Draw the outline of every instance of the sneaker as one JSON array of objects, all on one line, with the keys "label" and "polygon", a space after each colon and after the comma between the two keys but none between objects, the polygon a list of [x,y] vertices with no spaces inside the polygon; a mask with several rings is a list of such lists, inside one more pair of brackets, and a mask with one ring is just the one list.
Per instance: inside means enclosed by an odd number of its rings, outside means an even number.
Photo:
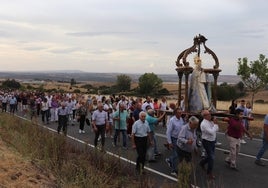
[{"label": "sneaker", "polygon": [[206,156],[206,151],[204,150],[202,150],[201,154],[201,158],[205,158]]},{"label": "sneaker", "polygon": [[231,163],[230,166],[231,169],[237,171],[238,171],[237,167],[235,167],[237,166]]},{"label": "sneaker", "polygon": [[238,171],[237,167],[233,166],[230,166],[231,169],[235,171]]},{"label": "sneaker", "polygon": [[265,166],[265,164],[260,160],[255,160],[255,164],[259,166]]},{"label": "sneaker", "polygon": [[102,140],[101,139],[101,137],[98,137],[98,141]]},{"label": "sneaker", "polygon": [[83,133],[82,132],[81,128],[80,130],[79,128],[79,134]]},{"label": "sneaker", "polygon": [[177,176],[177,174],[174,170],[173,172],[172,170],[171,175],[176,176]]},{"label": "sneaker", "polygon": [[83,131],[82,129],[82,133],[85,133],[84,129]]},{"label": "sneaker", "polygon": [[171,162],[169,158],[166,158],[165,160],[169,167],[171,168],[172,167]]},{"label": "sneaker", "polygon": [[221,146],[223,144],[219,142],[217,142],[216,141],[215,146]]},{"label": "sneaker", "polygon": [[246,144],[246,141],[243,139],[241,139],[240,142],[242,144]]}]

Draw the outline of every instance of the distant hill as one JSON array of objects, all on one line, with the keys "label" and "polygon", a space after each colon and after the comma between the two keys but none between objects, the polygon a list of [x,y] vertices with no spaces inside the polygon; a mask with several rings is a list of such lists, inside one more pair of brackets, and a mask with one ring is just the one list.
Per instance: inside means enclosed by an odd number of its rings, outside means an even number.
[{"label": "distant hill", "polygon": [[[64,70],[60,71],[49,71],[21,72],[0,72],[0,78],[3,79],[15,79],[24,81],[27,80],[46,80],[61,81],[68,82],[73,78],[78,82],[92,81],[99,82],[115,82],[117,78],[118,75],[124,74],[126,73],[95,73],[85,72],[77,70],[72,71],[68,70]],[[242,80],[238,77],[240,76],[232,75],[219,75],[218,82],[219,83],[227,82],[228,83],[233,84],[237,83]],[[158,74],[157,76],[163,80],[163,82],[178,82],[178,78],[177,74]],[[138,78],[143,74],[125,74],[129,76],[130,76],[133,82],[138,82]]]}]

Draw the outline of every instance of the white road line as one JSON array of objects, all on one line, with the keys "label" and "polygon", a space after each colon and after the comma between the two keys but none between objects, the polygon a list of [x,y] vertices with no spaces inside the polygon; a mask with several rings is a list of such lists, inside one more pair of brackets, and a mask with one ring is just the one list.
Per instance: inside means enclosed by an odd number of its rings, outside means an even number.
[{"label": "white road line", "polygon": [[[155,135],[163,138],[166,138],[166,135],[159,133],[155,133]],[[253,138],[252,140],[257,141],[263,142],[262,141],[262,139]],[[217,132],[217,134],[224,135],[225,135],[225,133]]]},{"label": "white road line", "polygon": [[[258,141],[262,142],[262,139],[254,138],[251,140]],[[220,132],[216,132],[218,133],[216,134],[225,135],[225,133]]]},{"label": "white road line", "polygon": [[[158,171],[155,170],[151,168],[145,166],[144,168],[149,171],[157,174],[164,177],[174,181],[178,181],[178,179],[167,175]],[[126,162],[130,163],[134,165],[136,165],[136,162],[135,162],[123,157],[108,151],[106,151],[106,154],[108,154],[112,156],[120,159]],[[95,148],[95,146],[91,144],[89,144],[83,141],[71,136],[67,135],[67,137],[76,141],[80,143],[88,145],[90,147]]]},{"label": "white road line", "polygon": [[[165,174],[161,172],[155,170],[151,168],[145,166],[144,168],[149,171],[153,173],[157,174],[161,176],[171,180],[174,181],[178,181],[178,179],[171,176]],[[124,161],[128,162],[134,165],[136,165],[136,162],[135,162],[123,157],[108,151],[106,151],[106,155],[107,154],[120,159]],[[92,148],[95,148],[95,146],[91,144],[87,143],[84,141],[76,138],[67,134],[66,136],[69,138],[82,144],[85,144]],[[40,125],[38,122],[38,125],[44,128],[49,130],[50,131],[57,133],[57,131],[53,129],[43,125]],[[16,115],[14,115],[22,119],[30,122],[30,120],[26,118]]]},{"label": "white road line", "polygon": [[[238,155],[247,157],[256,159],[256,156],[246,154],[242,153],[238,153]],[[220,148],[216,148],[217,150],[225,152],[229,152],[229,150],[224,149]],[[263,161],[268,161],[268,159],[262,158]]]},{"label": "white road line", "polygon": [[[243,153],[239,153],[239,155],[251,158],[254,158],[255,160],[256,156],[250,155]],[[229,152],[229,150],[224,149],[217,147],[216,146],[216,150],[227,152]],[[160,134],[159,133],[155,133],[155,135],[163,138],[166,138],[166,135]],[[268,159],[262,158],[262,160],[267,161],[268,161]],[[259,141],[259,139],[256,139],[256,141]]]}]

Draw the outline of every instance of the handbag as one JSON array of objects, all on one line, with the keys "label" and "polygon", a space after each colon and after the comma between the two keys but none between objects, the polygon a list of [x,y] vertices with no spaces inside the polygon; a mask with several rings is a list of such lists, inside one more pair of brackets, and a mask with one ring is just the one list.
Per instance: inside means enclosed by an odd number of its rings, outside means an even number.
[{"label": "handbag", "polygon": [[86,120],[85,120],[87,125],[90,126],[90,121],[87,117]]}]

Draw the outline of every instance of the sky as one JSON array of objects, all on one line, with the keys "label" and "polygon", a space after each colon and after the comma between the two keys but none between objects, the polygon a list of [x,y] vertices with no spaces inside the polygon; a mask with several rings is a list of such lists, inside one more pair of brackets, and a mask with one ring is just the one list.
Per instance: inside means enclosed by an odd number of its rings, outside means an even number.
[{"label": "sky", "polygon": [[[0,71],[27,71],[62,70],[79,70],[87,72],[124,73],[134,73],[177,74],[175,61],[180,53],[193,45],[193,38],[199,34],[203,35],[207,38],[206,45],[217,55],[223,75],[236,75],[238,58],[247,57],[249,61],[257,60],[260,53],[267,56],[268,42],[268,2],[264,0],[170,0],[0,0]],[[211,68],[214,63],[212,57],[203,53],[202,47],[201,56],[204,68]],[[193,53],[186,59],[193,65]]]}]

